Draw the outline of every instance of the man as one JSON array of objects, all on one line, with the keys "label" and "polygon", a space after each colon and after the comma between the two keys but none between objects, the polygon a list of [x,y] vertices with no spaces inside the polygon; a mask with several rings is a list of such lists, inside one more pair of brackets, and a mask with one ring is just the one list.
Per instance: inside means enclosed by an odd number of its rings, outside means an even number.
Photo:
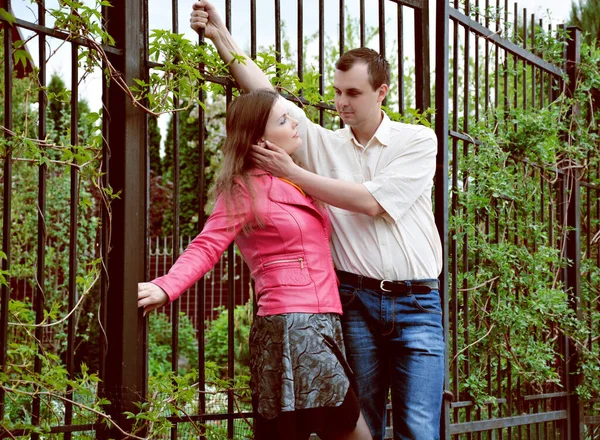
[{"label": "man", "polygon": [[[253,157],[258,166],[289,180],[311,195],[327,204],[333,225],[332,252],[340,283],[340,293],[344,310],[342,321],[348,359],[357,379],[362,410],[375,440],[385,436],[387,398],[391,388],[394,439],[439,439],[439,424],[443,390],[444,350],[441,309],[437,278],[441,270],[441,245],[434,221],[431,200],[437,143],[433,131],[425,127],[392,122],[380,108],[389,88],[389,65],[385,59],[370,49],[362,48],[347,52],[337,61],[334,82],[336,110],[348,128],[331,131],[310,122],[301,110],[290,103],[286,104],[290,115],[299,121],[298,130],[306,145],[298,156],[306,169],[300,168],[281,149],[270,143],[254,148]],[[247,57],[244,64],[234,60],[232,53],[243,56],[212,5],[204,0],[195,3],[190,22],[194,30],[204,29],[206,38],[211,39],[243,91],[272,87],[266,75]]]}]

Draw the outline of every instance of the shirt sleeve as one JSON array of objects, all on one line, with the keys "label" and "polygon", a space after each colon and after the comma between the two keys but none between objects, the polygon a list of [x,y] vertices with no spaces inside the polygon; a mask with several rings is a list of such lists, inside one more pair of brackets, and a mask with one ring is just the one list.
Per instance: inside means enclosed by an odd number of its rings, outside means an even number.
[{"label": "shirt sleeve", "polygon": [[217,263],[223,253],[246,224],[252,221],[253,215],[251,206],[252,202],[249,192],[240,190],[236,195],[236,203],[229,202],[223,197],[218,197],[213,212],[207,220],[203,229],[186,248],[166,275],[150,281],[162,288],[169,297],[169,302],[173,301],[200,279]]},{"label": "shirt sleeve", "polygon": [[436,167],[437,141],[435,134],[431,129],[424,127],[402,145],[400,145],[401,140],[395,139],[387,148],[392,148],[392,157],[388,164],[372,180],[363,183],[368,190],[386,212],[383,216],[389,222],[398,222],[412,207],[415,202],[426,193],[430,191]]},{"label": "shirt sleeve", "polygon": [[318,171],[318,166],[321,161],[320,156],[321,147],[325,142],[323,138],[329,135],[332,132],[312,122],[307,116],[304,110],[285,98],[281,97],[288,112],[291,117],[298,121],[298,125],[297,129],[299,133],[300,137],[303,141],[302,146],[293,154],[293,158],[304,168],[315,173]]}]

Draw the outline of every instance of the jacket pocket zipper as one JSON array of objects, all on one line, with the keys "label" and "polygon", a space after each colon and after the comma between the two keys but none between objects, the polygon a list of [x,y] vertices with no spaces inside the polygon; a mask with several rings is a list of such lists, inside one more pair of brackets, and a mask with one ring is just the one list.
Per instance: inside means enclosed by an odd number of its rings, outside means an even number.
[{"label": "jacket pocket zipper", "polygon": [[303,259],[301,256],[300,258],[294,259],[285,259],[273,261],[266,263],[263,264],[263,267],[265,267],[269,266],[273,264],[281,263],[298,262],[300,263],[300,266],[302,270],[304,267],[303,263]]}]

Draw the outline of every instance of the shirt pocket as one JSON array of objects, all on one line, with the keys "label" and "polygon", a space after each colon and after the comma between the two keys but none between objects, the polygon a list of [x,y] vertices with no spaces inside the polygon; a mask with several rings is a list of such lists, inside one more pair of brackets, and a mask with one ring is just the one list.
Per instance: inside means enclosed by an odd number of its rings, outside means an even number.
[{"label": "shirt pocket", "polygon": [[303,255],[294,255],[290,256],[286,255],[271,258],[262,263],[262,269],[261,273],[256,280],[256,287],[258,291],[271,288],[283,286],[305,286],[311,283],[309,272]]}]

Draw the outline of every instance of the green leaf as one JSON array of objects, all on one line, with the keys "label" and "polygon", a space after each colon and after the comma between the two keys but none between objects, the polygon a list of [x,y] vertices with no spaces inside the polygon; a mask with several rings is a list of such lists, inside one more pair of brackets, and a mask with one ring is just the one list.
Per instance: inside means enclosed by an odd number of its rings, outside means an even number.
[{"label": "green leaf", "polygon": [[3,8],[0,8],[0,19],[7,22],[12,26],[16,21],[16,18],[10,13]]}]

